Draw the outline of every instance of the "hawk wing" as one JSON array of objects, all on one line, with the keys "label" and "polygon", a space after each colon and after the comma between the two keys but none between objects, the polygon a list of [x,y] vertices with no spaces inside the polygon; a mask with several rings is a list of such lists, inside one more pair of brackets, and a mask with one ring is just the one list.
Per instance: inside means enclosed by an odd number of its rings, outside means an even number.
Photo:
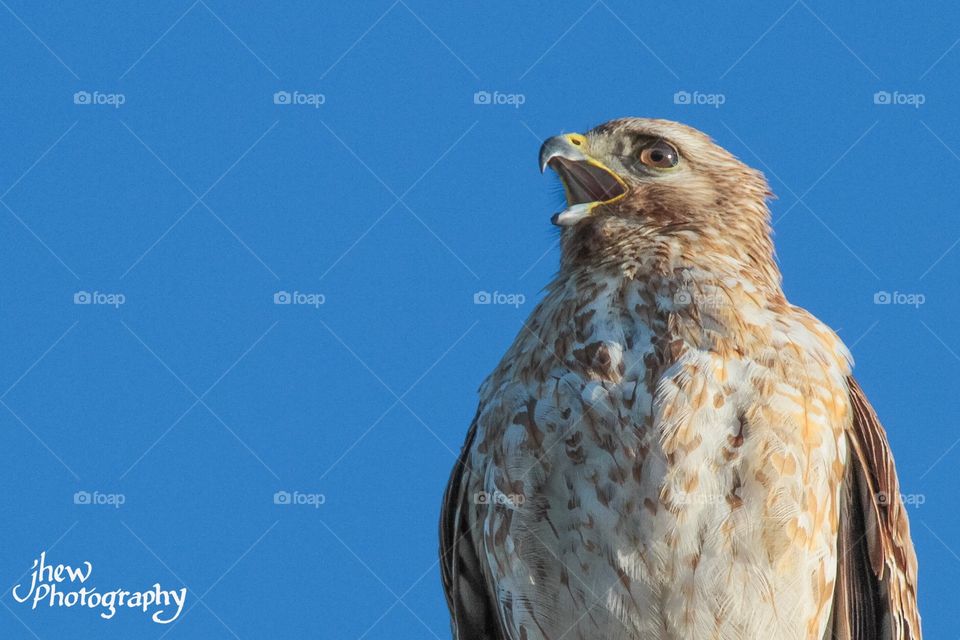
[{"label": "hawk wing", "polygon": [[841,502],[840,527],[838,541],[838,572],[830,638],[841,640],[921,640],[921,629],[916,597],[917,562],[909,531],[909,526],[889,445],[882,425],[857,382],[851,376],[848,381],[854,419],[847,433],[850,455]]},{"label": "hawk wing", "polygon": [[475,537],[471,534],[468,513],[472,503],[469,493],[470,482],[469,453],[477,432],[478,412],[468,432],[466,440],[450,478],[443,500],[440,519],[440,561],[443,586],[451,616],[454,640],[509,640],[502,630],[480,564],[480,557],[474,543]]}]

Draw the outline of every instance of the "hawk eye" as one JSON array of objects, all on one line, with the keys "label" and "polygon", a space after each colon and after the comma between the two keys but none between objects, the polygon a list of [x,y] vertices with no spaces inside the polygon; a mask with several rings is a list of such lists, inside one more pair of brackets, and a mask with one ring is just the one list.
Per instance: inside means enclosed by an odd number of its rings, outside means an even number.
[{"label": "hawk eye", "polygon": [[642,150],[639,158],[642,163],[648,166],[661,169],[668,169],[676,166],[679,161],[679,154],[675,148],[670,144],[661,140]]}]

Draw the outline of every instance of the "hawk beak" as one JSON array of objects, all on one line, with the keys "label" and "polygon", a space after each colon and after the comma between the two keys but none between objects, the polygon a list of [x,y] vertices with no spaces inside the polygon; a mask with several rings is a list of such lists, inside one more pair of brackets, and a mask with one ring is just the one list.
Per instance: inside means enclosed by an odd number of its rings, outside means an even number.
[{"label": "hawk beak", "polygon": [[539,157],[541,173],[549,167],[555,171],[563,184],[568,206],[564,211],[554,215],[551,220],[556,226],[570,226],[590,215],[596,206],[613,203],[626,195],[626,185],[622,179],[597,159],[589,155],[587,137],[577,134],[566,134],[548,139],[541,147]]}]

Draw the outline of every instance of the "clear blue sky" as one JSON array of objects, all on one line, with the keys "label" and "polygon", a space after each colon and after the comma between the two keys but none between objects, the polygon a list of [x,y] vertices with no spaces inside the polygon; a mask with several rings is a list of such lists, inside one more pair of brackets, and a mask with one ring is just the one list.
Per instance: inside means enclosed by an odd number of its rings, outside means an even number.
[{"label": "clear blue sky", "polygon": [[[629,115],[671,118],[699,127],[768,176],[778,197],[772,204],[777,246],[789,297],[837,329],[856,355],[858,376],[891,434],[921,563],[921,606],[928,638],[954,632],[960,573],[960,511],[956,506],[960,355],[958,315],[960,132],[960,11],[953,3],[706,2],[690,6],[610,0],[571,2],[264,2],[64,3],[1,0],[0,5],[0,203],[0,487],[0,578],[4,589],[20,582],[41,550],[52,564],[93,563],[89,584],[100,591],[189,588],[186,609],[173,626],[156,625],[141,610],[122,610],[106,621],[97,610],[21,605],[7,591],[0,600],[0,634],[5,638],[449,638],[436,558],[436,525],[442,489],[475,408],[477,388],[514,336],[557,267],[556,235],[548,220],[560,202],[555,180],[538,175],[536,158],[541,139]],[[518,304],[473,304],[478,291],[511,295]],[[274,504],[278,490],[297,500],[324,504]],[[300,294],[289,304],[273,303],[278,291]],[[899,293],[889,304],[874,304],[877,292]]]}]

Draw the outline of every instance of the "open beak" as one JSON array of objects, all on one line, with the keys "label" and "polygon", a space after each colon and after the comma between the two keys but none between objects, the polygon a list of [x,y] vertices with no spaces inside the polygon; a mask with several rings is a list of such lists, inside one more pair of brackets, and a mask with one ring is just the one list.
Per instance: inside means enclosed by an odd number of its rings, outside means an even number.
[{"label": "open beak", "polygon": [[589,155],[587,148],[588,141],[584,136],[577,134],[566,134],[548,139],[541,147],[539,157],[541,173],[548,167],[555,171],[563,183],[568,207],[563,211],[554,215],[551,222],[559,226],[569,226],[590,215],[595,207],[617,201],[626,195],[626,186],[623,180],[598,160]]}]

